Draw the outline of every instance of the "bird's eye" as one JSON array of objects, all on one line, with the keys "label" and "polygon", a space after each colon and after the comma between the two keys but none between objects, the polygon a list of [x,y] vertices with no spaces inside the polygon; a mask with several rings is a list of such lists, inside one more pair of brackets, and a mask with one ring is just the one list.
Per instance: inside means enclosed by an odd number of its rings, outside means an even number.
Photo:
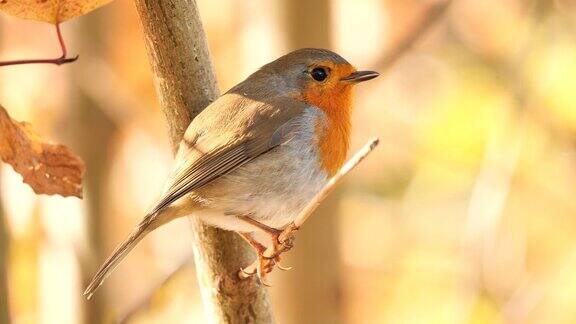
[{"label": "bird's eye", "polygon": [[325,68],[324,68],[316,67],[318,68],[314,68],[310,73],[313,79],[320,82],[323,81],[328,77],[328,73]]}]

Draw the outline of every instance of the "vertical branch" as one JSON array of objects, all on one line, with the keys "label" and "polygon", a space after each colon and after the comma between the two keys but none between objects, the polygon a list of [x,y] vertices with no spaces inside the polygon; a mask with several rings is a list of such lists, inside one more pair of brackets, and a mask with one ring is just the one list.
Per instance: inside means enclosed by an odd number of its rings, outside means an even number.
[{"label": "vertical branch", "polygon": [[[279,292],[280,311],[283,319],[288,323],[332,323],[336,324],[342,322],[342,293],[340,266],[340,256],[338,228],[338,221],[339,191],[332,195],[317,209],[307,225],[298,234],[296,241],[296,248],[286,255],[285,263],[293,268],[290,272],[282,273]],[[330,38],[331,22],[331,8],[329,0],[285,0],[284,20],[288,50],[310,47],[332,48],[332,43]]]},{"label": "vertical branch", "polygon": [[[135,0],[142,26],[149,58],[155,77],[157,91],[162,109],[166,117],[172,148],[175,153],[186,128],[192,119],[218,96],[218,90],[206,40],[195,1],[191,0]],[[272,315],[265,288],[255,279],[240,281],[236,275],[239,268],[250,263],[253,257],[250,249],[236,234],[205,226],[195,219],[191,219],[193,230],[193,245],[199,285],[209,323],[272,323]]]},{"label": "vertical branch", "polygon": [[[84,66],[92,65],[95,59],[102,58],[106,50],[103,39],[105,35],[105,12],[101,11],[83,18],[79,23],[77,32],[75,36],[75,43],[86,55],[84,60],[72,66],[68,75],[70,88],[68,107],[68,113],[66,117],[67,135],[74,151],[81,155],[87,166],[85,181],[86,198],[84,202],[86,206],[86,238],[89,248],[85,251],[78,249],[81,281],[83,286],[90,282],[94,265],[105,256],[103,238],[106,232],[106,192],[112,157],[112,145],[113,137],[116,131],[116,125],[103,110],[102,103],[94,100],[80,85],[85,75],[78,71]],[[102,323],[107,316],[106,294],[98,294],[88,303],[82,303],[83,322],[87,324],[94,323]]]},{"label": "vertical branch", "polygon": [[[469,204],[467,226],[464,238],[465,256],[474,267],[468,283],[469,295],[477,294],[476,280],[484,275],[484,271],[487,265],[494,263],[493,252],[497,247],[498,241],[498,234],[501,230],[501,223],[520,159],[520,155],[524,145],[529,121],[528,108],[532,106],[531,92],[525,87],[528,83],[520,69],[526,65],[527,56],[535,45],[536,38],[532,37],[536,28],[546,14],[549,1],[533,0],[527,4],[527,16],[530,20],[529,27],[520,34],[517,41],[519,45],[517,52],[510,58],[498,58],[488,57],[469,49],[476,59],[502,79],[502,87],[506,88],[513,100],[512,113],[510,117],[506,119],[502,125],[490,134],[484,155],[484,159],[472,190]],[[514,308],[524,296],[518,294],[529,292],[533,294],[530,298],[539,298],[538,288],[528,285],[521,285],[515,294],[508,296],[509,300],[503,307],[503,314],[506,322],[514,322],[514,318],[526,318],[529,307]]]}]

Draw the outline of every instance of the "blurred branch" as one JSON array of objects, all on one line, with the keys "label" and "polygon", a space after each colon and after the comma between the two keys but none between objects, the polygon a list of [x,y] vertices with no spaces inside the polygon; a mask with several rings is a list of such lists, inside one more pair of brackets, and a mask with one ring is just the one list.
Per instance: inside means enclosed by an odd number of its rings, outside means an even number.
[{"label": "blurred branch", "polygon": [[[526,88],[527,82],[521,69],[525,66],[527,56],[534,45],[533,31],[543,16],[542,0],[535,0],[527,6],[527,19],[533,20],[526,29],[518,37],[519,48],[511,57],[488,57],[471,48],[467,48],[474,56],[502,80],[502,86],[506,88],[512,97],[513,113],[502,125],[491,133],[484,155],[484,159],[473,187],[470,199],[466,232],[464,238],[464,253],[473,267],[471,278],[474,282],[484,277],[487,266],[499,262],[493,258],[494,252],[497,248],[500,225],[515,176],[526,136],[530,115],[528,114],[532,99],[530,90]],[[518,279],[519,287],[512,295],[502,298],[508,300],[502,309],[507,321],[514,323],[516,318],[525,318],[535,302],[541,297],[538,288],[525,284],[532,281],[527,278],[527,274],[523,273]],[[475,291],[479,288],[475,284],[471,284]],[[520,280],[524,276],[524,283]],[[490,292],[490,287],[485,291]]]},{"label": "blurred branch", "polygon": [[143,297],[139,303],[132,308],[122,316],[120,318],[118,322],[121,323],[128,323],[135,316],[148,308],[152,300],[158,291],[159,291],[173,279],[183,272],[189,267],[191,267],[194,265],[192,261],[192,255],[185,258],[181,261],[179,265],[161,280]]},{"label": "blurred branch", "polygon": [[[298,248],[293,249],[286,257],[285,262],[295,268],[291,271],[284,273],[275,280],[273,292],[276,304],[281,306],[274,310],[285,324],[314,323],[323,323],[340,324],[344,323],[344,311],[342,295],[344,284],[342,280],[341,249],[339,228],[340,196],[336,191],[314,213],[313,220],[308,223],[305,230],[298,232]],[[282,17],[284,22],[280,31],[285,37],[286,47],[290,50],[308,47],[332,48],[331,33],[334,26],[332,0],[284,0],[275,2],[282,5]]]},{"label": "blurred branch", "polygon": [[29,64],[51,64],[60,65],[74,62],[78,59],[78,55],[71,58],[67,58],[67,50],[65,42],[61,32],[60,23],[56,23],[55,26],[59,44],[62,52],[61,56],[56,58],[48,59],[30,59],[22,60],[4,61],[0,61],[0,66],[20,65]]},{"label": "blurred branch", "polygon": [[[512,123],[508,122],[490,134],[483,162],[473,187],[469,205],[467,230],[465,239],[467,246],[475,252],[471,254],[476,256],[485,261],[489,258],[494,248],[499,225],[511,188],[512,183],[523,145],[526,132],[526,120],[516,120]],[[516,127],[512,126],[517,123]]]},{"label": "blurred branch", "polygon": [[[194,0],[135,0],[136,6],[141,22],[148,52],[162,109],[166,117],[173,152],[176,152],[180,141],[191,120],[203,109],[218,97],[218,90],[206,39],[196,4]],[[208,319],[212,323],[230,323],[245,322],[266,323],[273,322],[272,313],[266,290],[257,279],[241,281],[236,276],[237,269],[250,262],[253,253],[237,234],[203,225],[197,218],[190,218],[193,230],[193,245],[196,268],[201,294]]]},{"label": "blurred branch", "polygon": [[432,4],[426,9],[421,18],[401,40],[394,45],[376,62],[373,65],[377,71],[382,72],[390,68],[394,64],[410,49],[443,17],[453,0],[441,0]]},{"label": "blurred branch", "polygon": [[[537,277],[526,273],[522,277],[517,289],[512,293],[510,298],[506,301],[502,307],[502,313],[508,324],[520,324],[529,322],[530,315],[534,309],[544,298],[546,289],[544,283],[540,281]],[[559,269],[558,273],[566,269]]]},{"label": "blurred branch", "polygon": [[[76,68],[81,69],[80,75],[90,75],[90,78],[81,78],[77,82],[77,86],[93,101],[100,103],[100,108],[115,124],[122,125],[139,117],[149,106],[134,93],[118,75],[116,71],[110,66],[110,63],[98,56],[92,56],[84,58],[84,64],[79,64]],[[100,80],[96,83],[92,80]]]},{"label": "blurred branch", "polygon": [[[83,287],[90,282],[94,265],[104,256],[105,238],[108,232],[110,223],[105,212],[107,208],[106,192],[108,187],[110,169],[114,157],[112,144],[118,128],[116,122],[105,113],[106,102],[95,100],[80,86],[85,79],[99,85],[106,82],[98,78],[98,75],[79,73],[75,70],[87,65],[91,62],[83,60],[68,70],[68,79],[69,85],[67,113],[60,122],[64,127],[68,140],[73,146],[76,152],[83,157],[88,171],[85,176],[85,191],[87,198],[85,202],[85,237],[88,249],[78,249],[80,272]],[[76,41],[76,46],[92,60],[104,57],[107,49],[104,42],[107,18],[104,12],[98,11],[81,19],[78,24],[74,34]],[[83,324],[101,323],[106,319],[109,312],[108,302],[105,294],[100,294],[88,303],[82,303],[83,309]],[[92,76],[87,79],[86,75]]]}]

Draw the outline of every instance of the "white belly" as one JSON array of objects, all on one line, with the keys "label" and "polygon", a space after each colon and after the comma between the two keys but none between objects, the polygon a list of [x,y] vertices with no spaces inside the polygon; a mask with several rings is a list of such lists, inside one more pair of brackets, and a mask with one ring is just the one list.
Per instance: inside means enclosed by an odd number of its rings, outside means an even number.
[{"label": "white belly", "polygon": [[320,166],[315,129],[316,119],[325,120],[318,109],[310,109],[303,116],[296,131],[291,136],[291,140],[267,153],[223,176],[204,188],[195,193],[204,203],[205,208],[197,212],[197,216],[207,223],[224,229],[249,232],[254,230],[253,226],[236,218],[235,215],[247,215],[260,222],[275,228],[281,228],[293,220],[304,207],[323,186],[328,178],[326,173]]}]

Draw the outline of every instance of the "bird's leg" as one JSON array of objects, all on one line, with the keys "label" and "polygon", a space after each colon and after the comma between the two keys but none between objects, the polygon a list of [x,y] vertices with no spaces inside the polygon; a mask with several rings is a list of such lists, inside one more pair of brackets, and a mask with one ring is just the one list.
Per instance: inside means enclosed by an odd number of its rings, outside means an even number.
[{"label": "bird's leg", "polygon": [[264,255],[265,250],[266,252],[266,247],[259,242],[249,233],[237,232],[255,251],[258,259],[258,265],[255,272],[251,273],[246,272],[244,268],[240,270],[248,276],[256,274],[265,286],[269,286],[264,279],[265,275],[273,270],[274,264],[276,263],[274,259],[269,258]]},{"label": "bird's leg", "polygon": [[[261,223],[245,215],[238,216],[238,218],[258,228],[271,237],[272,245],[271,251],[259,252],[258,268],[266,270],[265,274],[271,271],[275,265],[281,270],[287,271],[291,269],[291,267],[285,267],[280,264],[280,255],[293,247],[294,236],[290,235],[287,239],[281,240],[281,238],[283,231],[271,227]],[[266,258],[268,261],[268,267],[262,267],[262,258]],[[247,275],[252,275],[247,273],[243,271]]]},{"label": "bird's leg", "polygon": [[294,235],[290,235],[290,236],[281,240],[281,235],[283,231],[271,227],[265,224],[259,222],[246,215],[239,215],[238,218],[256,227],[264,232],[270,236],[272,243],[274,247],[275,257],[279,256],[281,253],[289,251],[293,247],[294,243]]}]

